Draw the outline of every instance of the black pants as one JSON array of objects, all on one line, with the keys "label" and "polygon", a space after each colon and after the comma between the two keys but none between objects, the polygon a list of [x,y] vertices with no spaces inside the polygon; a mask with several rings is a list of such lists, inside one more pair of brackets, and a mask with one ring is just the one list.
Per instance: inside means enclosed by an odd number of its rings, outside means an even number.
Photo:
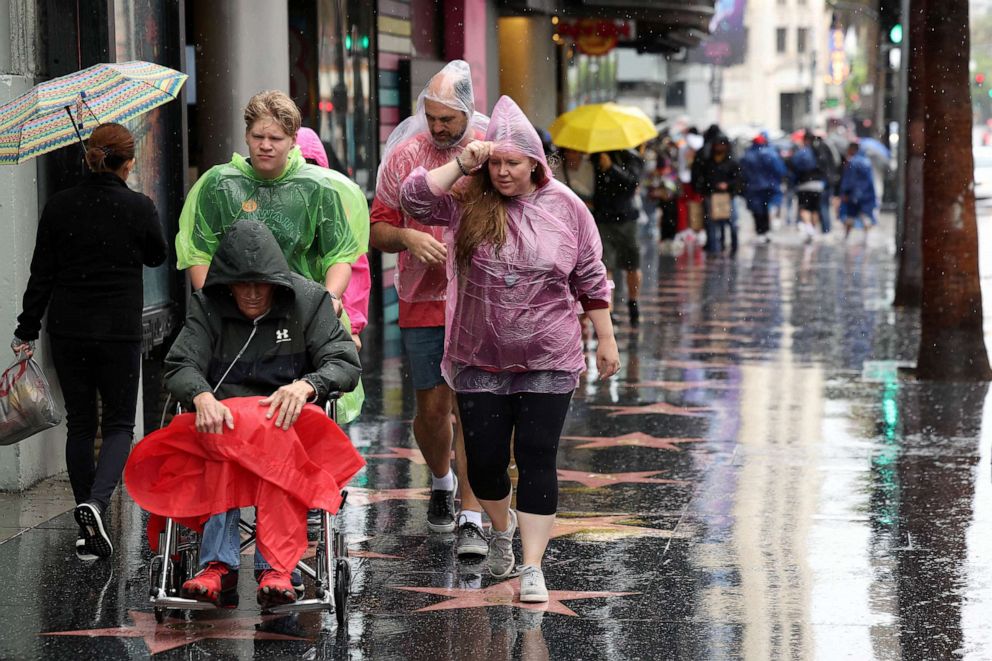
[{"label": "black pants", "polygon": [[507,470],[509,466],[511,437],[519,476],[517,487],[517,510],[542,516],[556,513],[558,496],[557,467],[557,448],[572,394],[519,393],[511,395],[498,395],[486,393],[457,393],[457,399],[464,434],[469,482],[476,496],[484,500],[501,500],[510,493],[511,483]]},{"label": "black pants", "polygon": [[769,213],[766,206],[763,211],[751,211],[754,218],[756,232],[759,236],[768,233],[770,229],[770,222]]},{"label": "black pants", "polygon": [[[92,500],[105,509],[119,481],[131,447],[136,410],[141,352],[140,342],[111,342],[51,336],[51,341],[54,365],[64,396],[67,418],[66,460],[70,481],[77,504]],[[102,443],[98,462],[94,462],[94,445],[99,421],[102,434]],[[98,420],[97,393],[102,406],[102,420]]]},{"label": "black pants", "polygon": [[660,236],[661,240],[670,240],[675,238],[677,234],[678,218],[678,198],[659,202],[660,216]]}]

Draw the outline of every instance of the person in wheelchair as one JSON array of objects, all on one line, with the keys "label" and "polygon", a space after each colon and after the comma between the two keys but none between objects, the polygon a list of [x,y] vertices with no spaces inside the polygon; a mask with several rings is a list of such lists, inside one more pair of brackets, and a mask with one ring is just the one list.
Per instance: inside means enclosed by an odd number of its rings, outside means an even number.
[{"label": "person in wheelchair", "polygon": [[[265,417],[285,431],[294,425],[306,403],[321,403],[330,393],[352,391],[362,371],[354,342],[338,320],[327,289],[291,271],[276,240],[269,229],[260,222],[245,220],[235,223],[223,237],[210,266],[203,288],[192,295],[185,325],[165,359],[165,387],[181,403],[196,410],[195,430],[216,435],[234,429],[234,417],[223,400],[230,397],[262,396],[261,405],[269,407]],[[200,571],[183,585],[183,596],[221,606],[236,606],[238,572],[240,565],[239,509],[233,509],[210,516],[203,528],[200,550]],[[263,608],[296,601],[297,596],[292,575],[272,568],[256,549],[255,571],[258,582],[257,600]]]}]

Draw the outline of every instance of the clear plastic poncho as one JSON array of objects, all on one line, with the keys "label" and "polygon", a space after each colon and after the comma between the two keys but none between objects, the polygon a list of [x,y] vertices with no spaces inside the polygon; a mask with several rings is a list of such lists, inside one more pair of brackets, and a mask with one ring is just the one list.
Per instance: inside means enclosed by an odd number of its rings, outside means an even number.
[{"label": "clear plastic poncho", "polygon": [[[387,140],[378,170],[376,186],[376,199],[387,207],[400,211],[400,188],[407,176],[419,165],[432,169],[450,161],[473,139],[481,139],[488,126],[488,118],[474,110],[474,91],[469,64],[461,60],[453,60],[433,76],[418,97],[415,113],[397,126]],[[399,297],[408,303],[445,300],[446,278],[443,267],[426,265],[406,251],[399,253],[395,284]],[[437,102],[464,114],[470,121],[464,135],[452,145],[439,145],[434,141],[426,120],[425,104],[428,100]],[[436,240],[444,242],[443,228],[427,226],[405,216],[403,226],[431,234]]]},{"label": "clear plastic poncho", "polygon": [[507,214],[507,242],[498,252],[490,245],[478,247],[467,270],[458,270],[453,242],[461,217],[461,207],[450,193],[440,193],[432,188],[427,169],[418,166],[402,187],[403,209],[414,219],[450,227],[447,267],[449,277],[446,316],[447,330],[442,372],[450,386],[458,392],[565,392],[575,388],[580,373],[585,370],[580,327],[575,310],[578,300],[608,301],[610,297],[598,231],[586,205],[565,185],[551,177],[540,139],[529,120],[509,97],[503,96],[495,106],[486,139],[494,142],[495,151],[518,152],[534,160],[545,173],[545,180],[533,193],[503,200]]}]

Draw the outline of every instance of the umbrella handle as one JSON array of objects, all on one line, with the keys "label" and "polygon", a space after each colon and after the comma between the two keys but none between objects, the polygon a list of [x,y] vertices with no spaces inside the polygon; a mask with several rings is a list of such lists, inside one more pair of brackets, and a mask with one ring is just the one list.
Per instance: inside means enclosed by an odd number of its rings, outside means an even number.
[{"label": "umbrella handle", "polygon": [[85,156],[85,144],[82,138],[76,123],[71,113],[70,106],[67,105],[63,107],[69,116],[71,122],[78,139],[81,147]]}]

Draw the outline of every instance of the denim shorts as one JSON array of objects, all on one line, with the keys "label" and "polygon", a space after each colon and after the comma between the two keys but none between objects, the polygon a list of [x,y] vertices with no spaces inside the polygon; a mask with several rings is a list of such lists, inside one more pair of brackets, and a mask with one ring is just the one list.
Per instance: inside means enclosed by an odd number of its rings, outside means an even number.
[{"label": "denim shorts", "polygon": [[428,390],[445,383],[441,373],[441,363],[444,351],[445,330],[443,326],[431,327],[401,328],[401,337],[404,350],[409,362],[412,381],[415,390]]}]

